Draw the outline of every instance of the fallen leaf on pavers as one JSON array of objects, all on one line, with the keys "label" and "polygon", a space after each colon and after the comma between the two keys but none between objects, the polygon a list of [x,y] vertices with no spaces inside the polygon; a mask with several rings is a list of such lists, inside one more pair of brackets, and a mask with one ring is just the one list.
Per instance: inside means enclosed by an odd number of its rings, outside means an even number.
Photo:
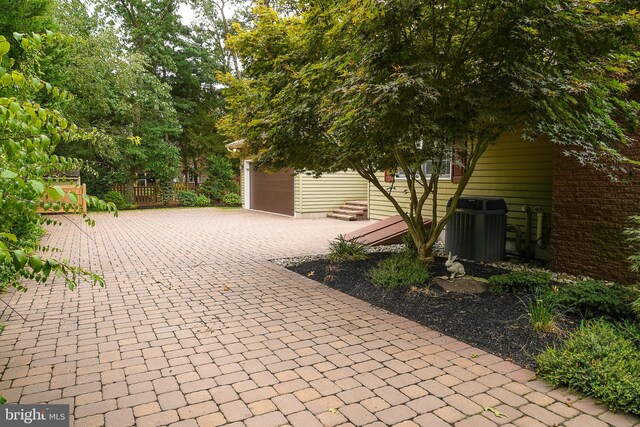
[{"label": "fallen leaf on pavers", "polygon": [[223,289],[223,291],[230,291],[230,288],[229,287],[225,285]]},{"label": "fallen leaf on pavers", "polygon": [[315,273],[315,271],[311,271],[306,275],[309,277],[313,276]]},{"label": "fallen leaf on pavers", "polygon": [[473,353],[475,354],[471,354],[470,357],[473,358],[478,358],[479,356],[480,355]]},{"label": "fallen leaf on pavers", "polygon": [[339,414],[339,410],[336,408],[329,408],[329,412],[333,413],[334,414]]},{"label": "fallen leaf on pavers", "polygon": [[486,406],[484,406],[483,409],[485,411],[492,412],[495,416],[499,418],[502,417],[507,417],[507,415],[503,413],[492,407]]}]

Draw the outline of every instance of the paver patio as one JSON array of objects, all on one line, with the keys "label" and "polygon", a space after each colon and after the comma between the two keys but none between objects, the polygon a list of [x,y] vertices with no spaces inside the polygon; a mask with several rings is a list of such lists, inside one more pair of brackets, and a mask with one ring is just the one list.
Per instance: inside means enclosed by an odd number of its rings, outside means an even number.
[{"label": "paver patio", "polygon": [[[104,275],[108,287],[67,291],[59,280],[49,287],[32,285],[26,294],[12,292],[1,297],[27,320],[5,308],[0,319],[8,325],[0,335],[0,393],[11,403],[69,403],[76,426],[196,426],[241,425],[262,427],[288,425],[307,427],[324,425],[481,426],[505,425],[628,426],[640,423],[636,417],[608,412],[603,406],[560,390],[553,390],[514,364],[348,296],[271,263],[267,259],[327,252],[327,240],[363,225],[325,219],[302,220],[245,211],[206,208],[122,212],[119,219],[97,214],[97,227],[88,230],[77,217],[51,230],[44,243],[63,248],[63,256]],[[499,419],[484,406],[493,407],[507,416]]]}]

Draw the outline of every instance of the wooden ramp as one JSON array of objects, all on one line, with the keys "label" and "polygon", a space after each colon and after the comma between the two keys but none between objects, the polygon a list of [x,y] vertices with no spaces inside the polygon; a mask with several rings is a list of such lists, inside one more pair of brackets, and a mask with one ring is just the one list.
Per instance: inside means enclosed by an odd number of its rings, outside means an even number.
[{"label": "wooden ramp", "polygon": [[[408,228],[406,224],[402,219],[400,215],[396,215],[354,231],[346,235],[345,238],[350,239],[356,239],[360,242],[372,246],[385,245],[402,243],[402,236],[408,232]],[[424,224],[425,228],[430,227],[431,223],[431,219],[425,219]]]}]

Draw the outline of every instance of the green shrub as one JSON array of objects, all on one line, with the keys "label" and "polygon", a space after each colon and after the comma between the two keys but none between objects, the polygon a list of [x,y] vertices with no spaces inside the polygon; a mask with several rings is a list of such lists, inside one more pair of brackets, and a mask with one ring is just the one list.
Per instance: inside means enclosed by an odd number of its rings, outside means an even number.
[{"label": "green shrub", "polygon": [[201,187],[202,191],[213,200],[219,201],[223,200],[224,196],[229,193],[237,193],[239,189],[237,184],[233,178],[235,174],[231,162],[228,158],[219,156],[212,156],[207,159],[206,175],[207,177]]},{"label": "green shrub", "polygon": [[210,206],[211,204],[211,199],[208,197],[204,195],[198,195],[196,198],[195,202],[195,206]]},{"label": "green shrub", "polygon": [[416,258],[418,255],[418,249],[415,243],[409,234],[406,234],[402,236],[402,243],[404,247],[403,250],[408,253],[414,255]]},{"label": "green shrub", "polygon": [[177,198],[180,204],[184,206],[196,206],[198,195],[193,191],[179,191],[177,194]]},{"label": "green shrub", "polygon": [[229,194],[225,194],[221,201],[226,205],[237,206],[237,205],[241,205],[241,198],[239,194],[235,193],[227,193]]},{"label": "green shrub", "polygon": [[394,254],[388,258],[379,262],[377,266],[369,271],[369,277],[375,285],[391,289],[403,286],[420,285],[426,283],[430,275],[428,264],[420,260],[414,255],[408,252],[402,252]]},{"label": "green shrub", "polygon": [[556,297],[556,301],[566,312],[571,313],[578,314],[586,318],[592,318],[600,316],[608,316],[612,318],[625,318],[632,315],[631,304],[635,295],[631,289],[618,285],[610,285],[600,282],[592,280],[585,280],[574,284],[570,284],[559,287]]},{"label": "green shrub", "polygon": [[640,319],[640,296],[634,300],[631,304],[631,309],[637,319]]},{"label": "green shrub", "polygon": [[368,255],[367,246],[354,239],[346,239],[343,235],[339,235],[338,238],[330,243],[330,251],[328,258],[331,262],[338,263],[363,260],[367,259]]},{"label": "green shrub", "polygon": [[601,319],[583,323],[578,330],[559,346],[548,349],[538,356],[538,374],[555,386],[563,386],[593,396],[606,404],[613,410],[622,410],[640,415],[640,376],[640,349],[637,337],[640,337],[640,325],[628,323],[616,325]]},{"label": "green shrub", "polygon": [[547,287],[540,287],[535,290],[533,296],[528,301],[526,305],[528,310],[531,325],[536,332],[551,332],[555,330],[557,325],[557,321],[559,316],[557,303],[556,303],[554,294]]},{"label": "green shrub", "polygon": [[110,191],[104,194],[104,202],[113,202],[118,210],[123,210],[128,208],[130,204],[123,195],[118,192],[114,191]]},{"label": "green shrub", "polygon": [[496,292],[525,293],[532,293],[539,287],[548,286],[551,279],[551,273],[516,272],[512,272],[505,274],[490,276],[489,281],[492,290]]}]

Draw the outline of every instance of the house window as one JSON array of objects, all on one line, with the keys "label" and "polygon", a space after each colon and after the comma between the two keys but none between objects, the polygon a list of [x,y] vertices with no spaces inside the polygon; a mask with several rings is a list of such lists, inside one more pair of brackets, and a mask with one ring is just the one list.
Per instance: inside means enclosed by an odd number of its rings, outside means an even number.
[{"label": "house window", "polygon": [[196,183],[197,181],[197,175],[191,171],[188,171],[187,174],[187,182],[190,183]]},{"label": "house window", "polygon": [[[450,178],[452,171],[452,163],[451,159],[443,160],[439,177],[442,178]],[[433,171],[433,161],[429,160],[423,163],[421,167],[426,177],[430,177]],[[404,172],[398,171],[395,175],[395,179],[406,179]]]}]

